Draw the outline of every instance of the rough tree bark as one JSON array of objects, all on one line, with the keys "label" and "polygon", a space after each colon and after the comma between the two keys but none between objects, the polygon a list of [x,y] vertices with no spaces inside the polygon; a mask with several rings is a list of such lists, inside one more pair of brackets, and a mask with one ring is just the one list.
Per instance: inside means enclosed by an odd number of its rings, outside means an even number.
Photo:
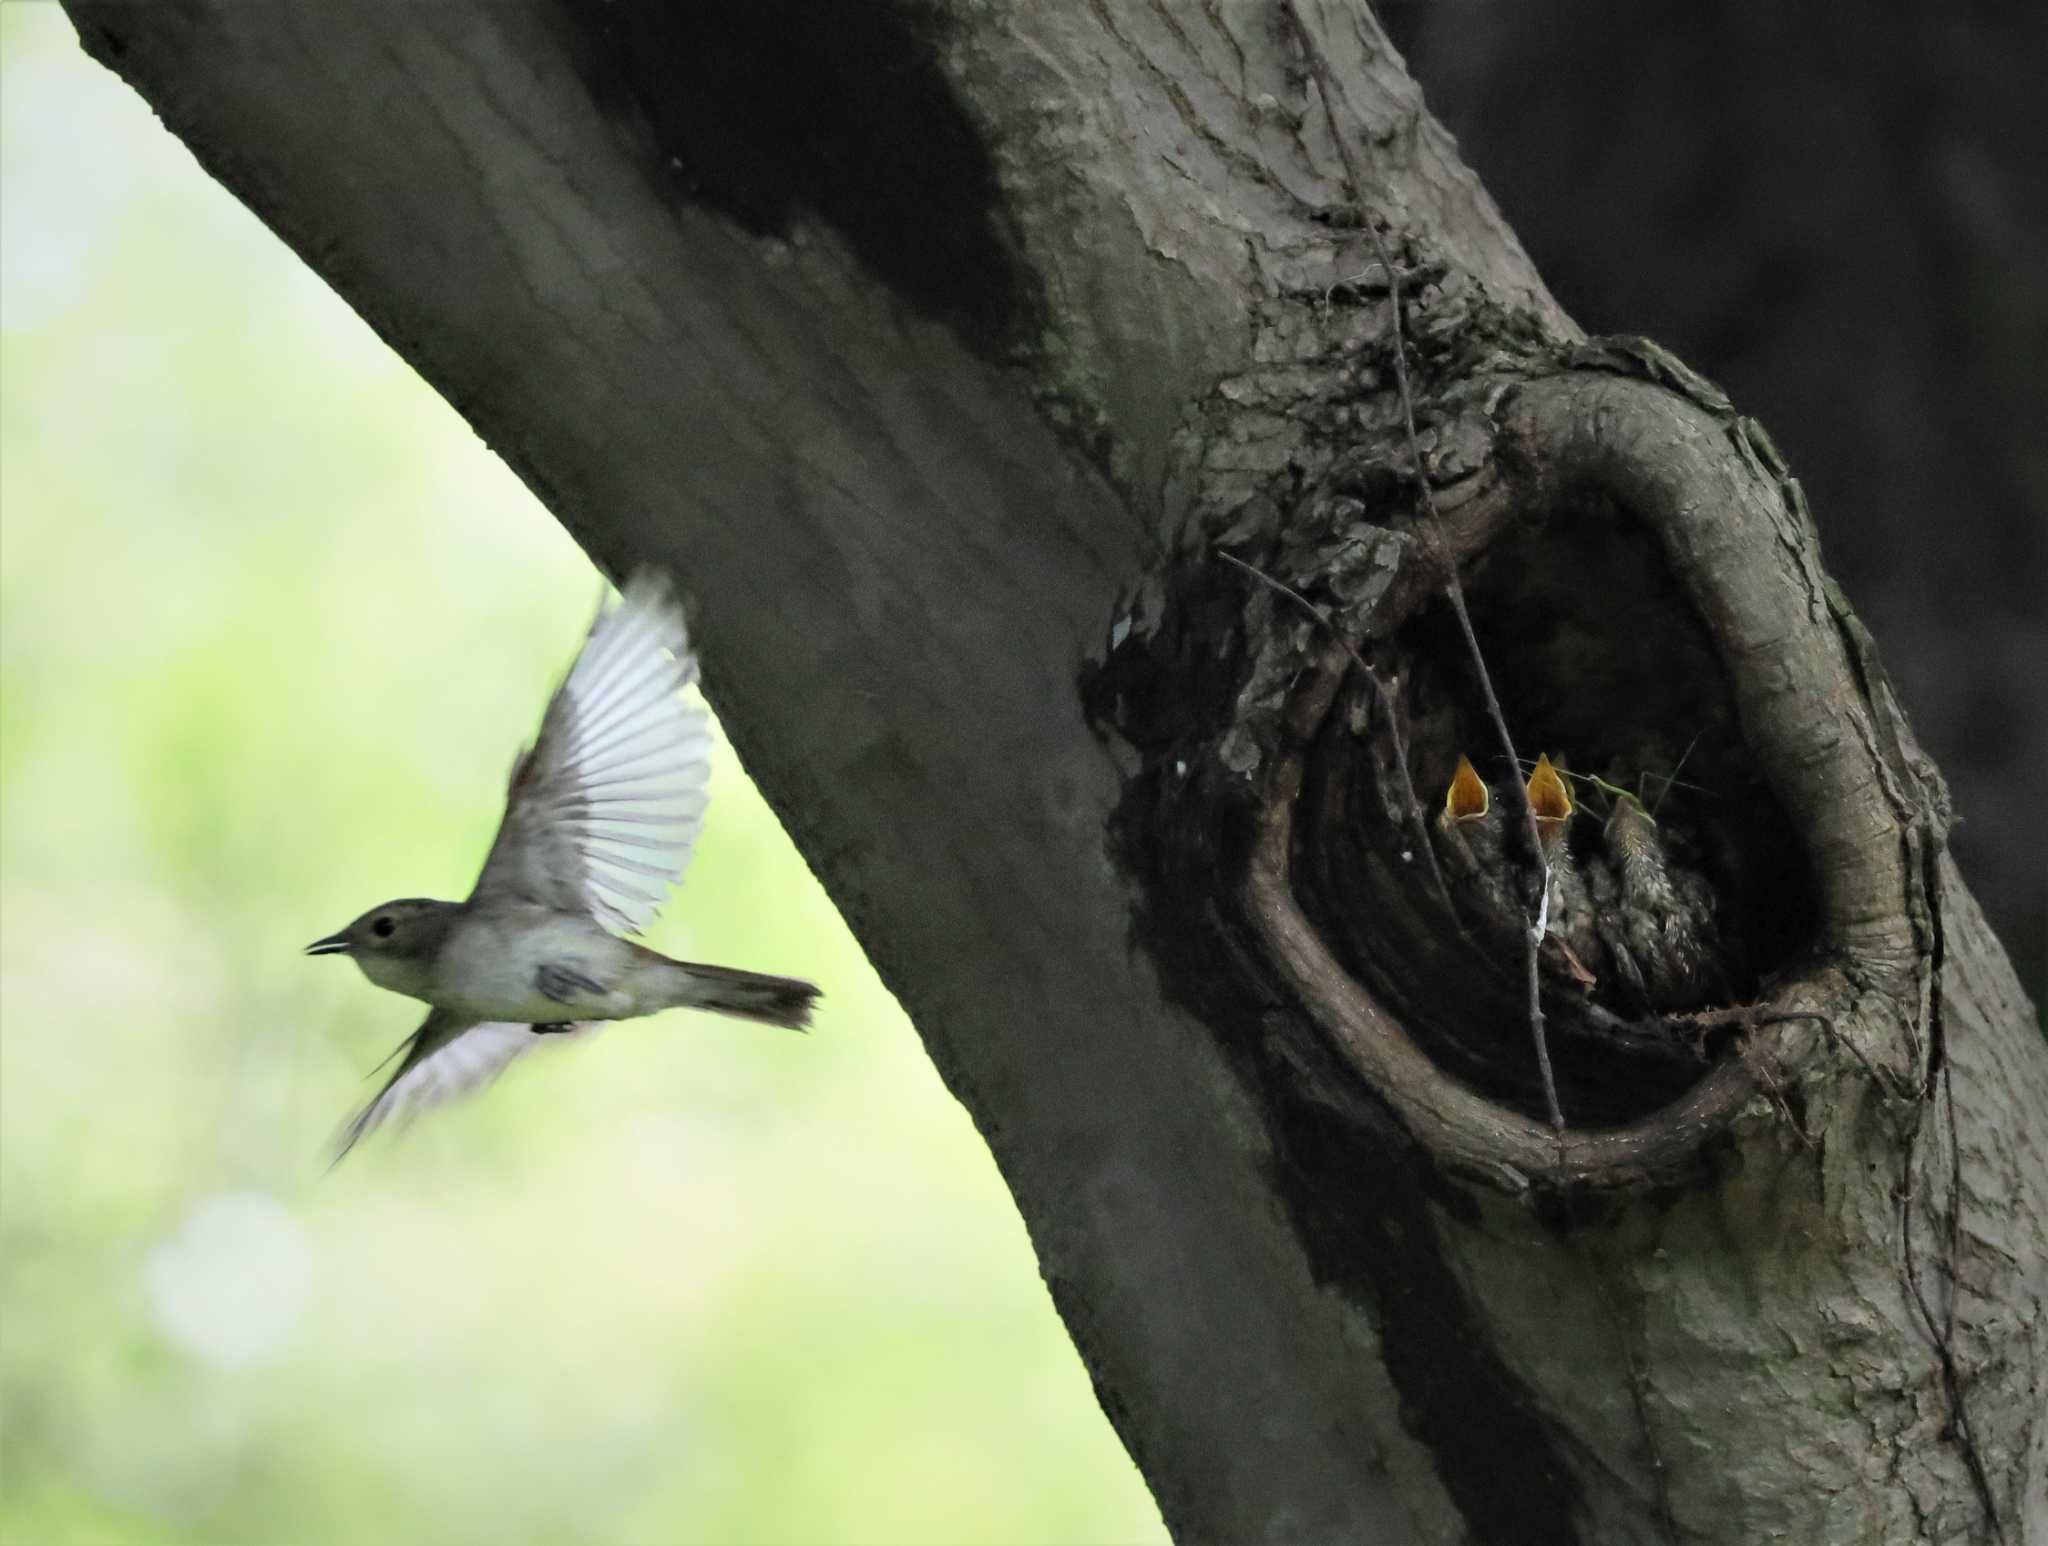
[{"label": "rough tree bark", "polygon": [[[1800,492],[1761,429],[1654,346],[1579,336],[1435,123],[1361,0],[1109,0],[1030,7],[459,0],[401,8],[68,0],[84,41],[467,416],[608,570],[668,563],[691,594],[710,690],[741,753],[989,1139],[1109,1415],[1183,1540],[2020,1541],[2048,1514],[2048,1047],[1943,845],[1946,805],[1859,624],[1826,579]],[[1567,1132],[1546,1126],[1513,967],[1444,905],[1411,786],[1433,798],[1458,750],[1490,751],[1471,673],[1438,597],[1455,562],[1517,736],[1616,767],[1693,738],[1699,839],[1751,952],[1735,1013],[1674,1027],[1549,1005]],[[1424,489],[1402,424],[1385,244],[1410,338]],[[1216,553],[1264,568],[1327,610],[1320,625]]]}]

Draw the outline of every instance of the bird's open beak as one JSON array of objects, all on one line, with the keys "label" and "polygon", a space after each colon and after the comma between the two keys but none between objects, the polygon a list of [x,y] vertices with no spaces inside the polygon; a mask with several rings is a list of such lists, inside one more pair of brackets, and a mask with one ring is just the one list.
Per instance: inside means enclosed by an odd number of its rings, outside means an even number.
[{"label": "bird's open beak", "polygon": [[317,940],[307,947],[304,953],[308,955],[321,955],[347,952],[350,947],[345,932],[339,932]]}]

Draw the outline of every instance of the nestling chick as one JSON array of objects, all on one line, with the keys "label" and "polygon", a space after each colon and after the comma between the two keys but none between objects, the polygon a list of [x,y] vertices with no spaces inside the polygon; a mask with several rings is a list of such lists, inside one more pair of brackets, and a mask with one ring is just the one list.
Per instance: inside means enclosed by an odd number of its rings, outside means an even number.
[{"label": "nestling chick", "polygon": [[1595,912],[1588,882],[1570,849],[1569,826],[1577,805],[1558,766],[1546,754],[1539,757],[1526,788],[1547,873],[1546,937],[1542,963],[1587,989],[1596,983],[1602,954],[1595,924]]},{"label": "nestling chick", "polygon": [[1466,756],[1461,755],[1446,794],[1444,806],[1437,819],[1438,851],[1460,913],[1489,935],[1511,931],[1518,911],[1512,898],[1504,849],[1503,821],[1489,789]]},{"label": "nestling chick", "polygon": [[1602,931],[1622,976],[1635,989],[1644,1007],[1677,1012],[1697,1008],[1726,991],[1721,981],[1720,944],[1711,889],[1697,874],[1672,871],[1656,821],[1635,797],[1619,794],[1603,832],[1604,846],[1617,878],[1616,906]]}]

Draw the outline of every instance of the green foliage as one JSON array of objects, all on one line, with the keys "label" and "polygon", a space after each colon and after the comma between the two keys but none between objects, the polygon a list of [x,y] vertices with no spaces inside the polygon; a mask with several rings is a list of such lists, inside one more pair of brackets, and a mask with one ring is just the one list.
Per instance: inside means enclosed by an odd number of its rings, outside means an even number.
[{"label": "green foliage", "polygon": [[1001,1541],[1157,1539],[1158,1517],[1094,1403],[986,1149],[727,749],[694,871],[650,942],[675,954],[815,978],[828,995],[809,1038],[683,1013],[612,1029],[591,1045],[534,1055],[489,1094],[322,1173],[321,1145],[419,1011],[299,947],[389,894],[463,895],[487,844],[505,774],[598,600],[597,578],[570,541],[465,426],[76,46],[55,6],[4,6],[4,340],[0,372],[0,1278],[0,1536],[15,1542]]}]

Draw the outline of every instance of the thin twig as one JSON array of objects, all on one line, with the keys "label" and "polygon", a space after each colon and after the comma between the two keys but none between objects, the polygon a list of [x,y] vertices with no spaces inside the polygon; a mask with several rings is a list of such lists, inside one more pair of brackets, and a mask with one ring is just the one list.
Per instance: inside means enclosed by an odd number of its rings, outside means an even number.
[{"label": "thin twig", "polygon": [[[1400,280],[1369,215],[1365,227],[1389,276],[1391,329],[1396,375],[1420,501],[1443,569],[1445,594],[1454,613],[1502,751],[1512,771],[1519,773],[1520,762],[1469,614],[1455,560],[1442,540],[1440,520],[1421,454],[1405,358],[1405,345],[1400,317]],[[1551,1123],[1561,1140],[1565,1125],[1546,1039],[1540,996],[1538,950],[1546,929],[1550,878],[1525,781],[1517,776],[1510,779],[1526,842],[1537,869],[1539,899],[1525,937],[1526,983],[1529,1023]]]},{"label": "thin twig", "polygon": [[1811,1152],[1817,1152],[1818,1146],[1812,1136],[1807,1132],[1803,1121],[1792,1109],[1773,1070],[1773,1061],[1766,1057],[1757,1059],[1751,1070],[1761,1085],[1768,1101],[1781,1116],[1801,1148]]},{"label": "thin twig", "polygon": [[1944,1318],[1943,1335],[1945,1341],[1952,1339],[1960,1290],[1959,1261],[1962,1203],[1961,1157],[1949,1063],[1945,1055],[1941,1075],[1941,1099],[1945,1115],[1950,1157],[1950,1195],[1947,1224],[1946,1269],[1949,1280],[1949,1297]]},{"label": "thin twig", "polygon": [[[1955,1318],[1961,1289],[1959,1263],[1962,1201],[1961,1157],[1949,1063],[1940,1026],[1935,1028],[1943,1056],[1936,1096],[1944,1106],[1950,1153],[1950,1194],[1945,1243],[1948,1296],[1938,1331],[1917,1282],[1917,1273],[1909,1273],[1919,1311],[1933,1340],[1962,1458],[1995,1542],[2004,1543],[2006,1536],[1965,1401],[1962,1376],[1954,1351]],[[1905,1243],[1910,1270],[1910,1236]],[[1907,1168],[1910,1174],[1912,1159],[1909,1150]]]},{"label": "thin twig", "polygon": [[[1900,1091],[1894,1078],[1876,1066],[1864,1052],[1838,1030],[1830,1016],[1816,1011],[1780,1011],[1759,1015],[1752,1010],[1738,1010],[1744,1017],[1741,1023],[1756,1028],[1804,1021],[1818,1023],[1832,1045],[1849,1053],[1861,1066],[1870,1082],[1889,1099],[1900,1099]],[[1687,1021],[1700,1022],[1705,1016],[1686,1016]]]},{"label": "thin twig", "polygon": [[[1553,769],[1560,778],[1572,783],[1588,785],[1611,801],[1625,795],[1640,800],[1640,793],[1615,784],[1597,775],[1575,771],[1567,767],[1553,764]],[[1666,780],[1666,794],[1672,788],[1684,788],[1691,792],[1712,795],[1712,791],[1701,785],[1674,778]],[[1535,767],[1534,760],[1523,758],[1522,762],[1529,771]],[[1646,813],[1654,819],[1656,813],[1654,808],[1646,808]]]},{"label": "thin twig", "polygon": [[[1943,1016],[1941,975],[1945,964],[1945,941],[1939,909],[1939,879],[1931,856],[1923,862],[1921,877],[1930,914],[1927,977],[1927,1072],[1920,1085],[1911,1126],[1900,1128],[1904,1155],[1899,1190],[1901,1241],[1904,1275],[1914,1304],[1936,1357],[1954,1433],[1969,1476],[1995,1541],[2003,1542],[2006,1537],[1963,1396],[1963,1383],[1953,1346],[1955,1316],[1960,1287],[1959,1259],[1962,1191],[1960,1150]],[[1950,1150],[1950,1199],[1944,1242],[1949,1294],[1938,1321],[1921,1282],[1912,1241],[1916,1161],[1928,1106],[1942,1100]],[[1913,1051],[1917,1060],[1920,1045],[1915,1037]]]},{"label": "thin twig", "polygon": [[[1455,562],[1442,535],[1441,522],[1422,457],[1406,363],[1401,314],[1400,274],[1393,264],[1363,197],[1364,179],[1339,126],[1333,80],[1321,46],[1302,18],[1297,0],[1288,0],[1288,9],[1322,100],[1331,134],[1365,230],[1388,277],[1394,367],[1425,527],[1444,574],[1444,587],[1480,685],[1484,703],[1510,770],[1518,774],[1520,762],[1472,625]],[[1524,939],[1529,1024],[1551,1124],[1561,1146],[1566,1125],[1557,1093],[1541,1007],[1538,950],[1547,926],[1550,877],[1525,784],[1518,776],[1511,778],[1528,848],[1538,871],[1537,899]]]},{"label": "thin twig", "polygon": [[[1678,775],[1682,770],[1705,731],[1701,730],[1695,734],[1670,774],[1664,779],[1664,787],[1655,804],[1650,807],[1648,812],[1653,818],[1673,788],[1679,786]],[[1697,786],[1688,785],[1683,787],[1693,788]]]},{"label": "thin twig", "polygon": [[1330,613],[1299,591],[1241,559],[1218,548],[1215,555],[1245,572],[1250,576],[1298,604],[1329,632],[1373,687],[1394,746],[1395,759],[1417,839],[1446,908],[1453,920],[1457,920],[1456,908],[1429,837],[1426,815],[1414,789],[1408,766],[1407,745],[1391,690],[1357,649],[1342,635]]},{"label": "thin twig", "polygon": [[1950,1314],[1938,1322],[1928,1301],[1915,1260],[1912,1226],[1916,1143],[1907,1142],[1900,1189],[1901,1243],[1904,1273],[1916,1309],[1936,1357],[1944,1393],[1967,1474],[1995,1541],[2002,1543],[2006,1538],[1988,1475],[1983,1464],[1963,1394],[1963,1380],[1952,1346],[1953,1297],[1956,1291],[1954,1265],[1950,1263]]},{"label": "thin twig", "polygon": [[[1937,1358],[1937,1365],[1965,1467],[1995,1542],[2007,1539],[1963,1397],[1962,1376],[1953,1352],[1954,1320],[1960,1286],[1956,1265],[1960,1243],[1960,1155],[1946,1061],[1921,1090],[1903,1097],[1913,1102],[1912,1118],[1894,1123],[1894,1135],[1903,1156],[1897,1192],[1900,1216],[1902,1274],[1926,1336]],[[1926,1103],[1946,1095],[1952,1194],[1947,1224],[1949,1297],[1938,1322],[1920,1277],[1914,1243],[1915,1172]],[[1851,1053],[1880,1092],[1892,1100],[1903,1098],[1894,1079],[1880,1071],[1859,1048],[1840,1033],[1828,1016],[1815,1012],[1789,1011],[1751,1018],[1756,1026],[1802,1020],[1818,1022],[1832,1043]]]},{"label": "thin twig", "polygon": [[1571,1018],[1566,1023],[1575,1034],[1636,1055],[1661,1058],[1673,1062],[1696,1065],[1706,1062],[1703,1044],[1697,1039],[1690,1042],[1672,1033],[1679,1022],[1654,1016],[1642,1022],[1632,1022],[1588,1000],[1575,1006]]},{"label": "thin twig", "polygon": [[1613,1280],[1622,1278],[1622,1264],[1605,1249],[1589,1253],[1588,1265],[1608,1323],[1612,1326],[1624,1360],[1631,1402],[1650,1475],[1654,1513],[1666,1541],[1676,1543],[1679,1538],[1671,1503],[1669,1469],[1651,1419],[1647,1370],[1638,1356],[1635,1341],[1642,1325],[1641,1290],[1634,1290],[1629,1306],[1624,1306]]}]

